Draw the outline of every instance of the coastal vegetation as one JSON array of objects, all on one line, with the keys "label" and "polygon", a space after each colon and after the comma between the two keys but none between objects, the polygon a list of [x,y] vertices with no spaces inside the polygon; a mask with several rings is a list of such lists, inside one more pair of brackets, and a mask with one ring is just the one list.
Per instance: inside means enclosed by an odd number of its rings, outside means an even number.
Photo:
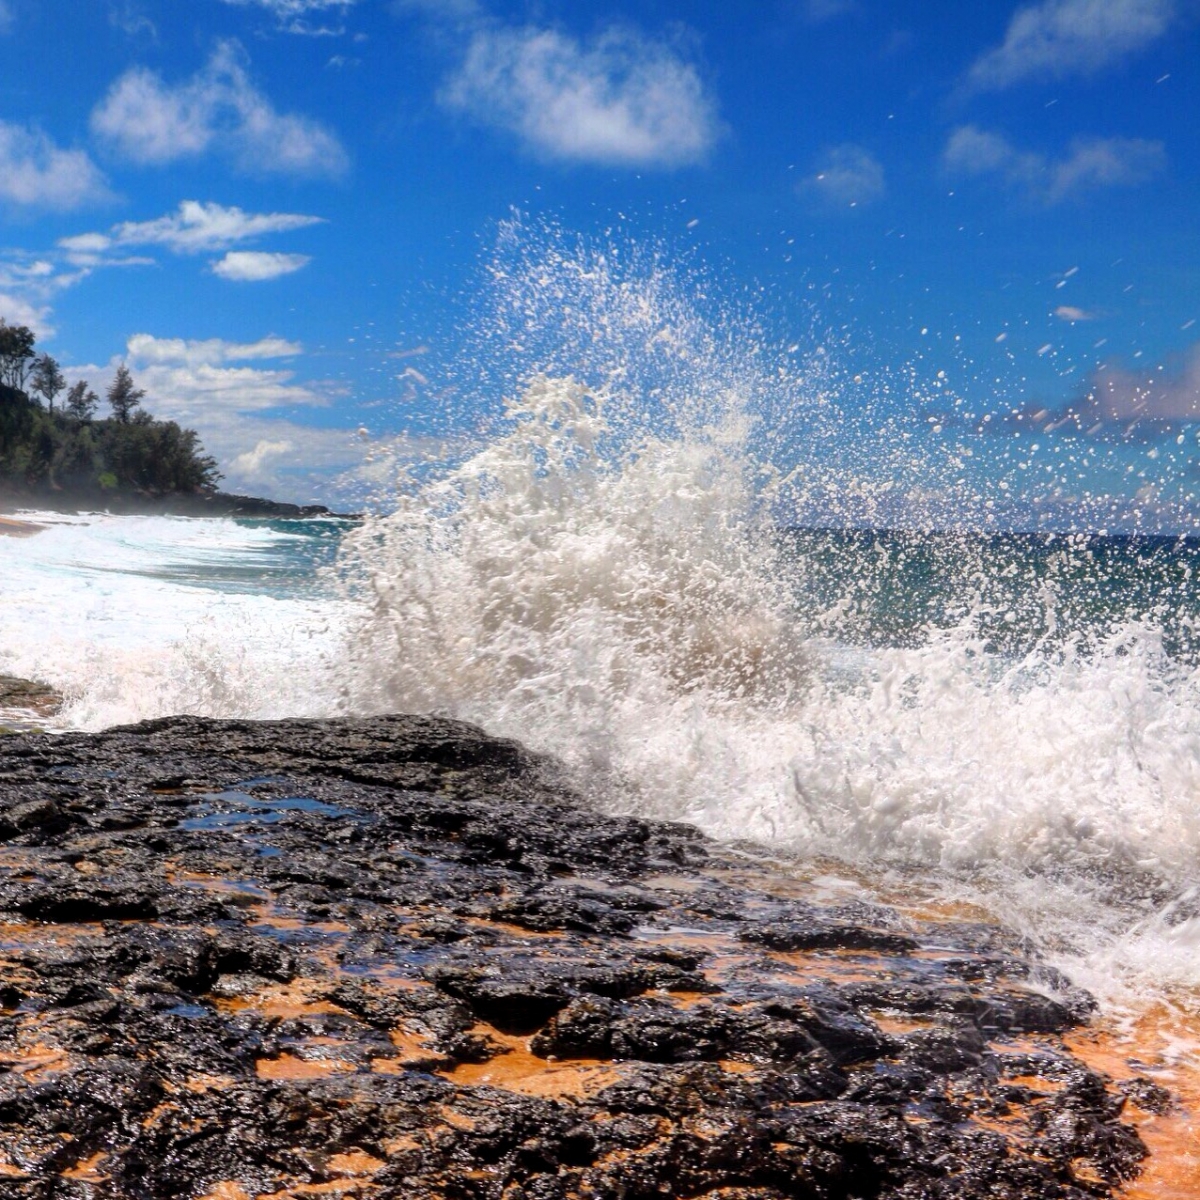
[{"label": "coastal vegetation", "polygon": [[24,326],[7,324],[0,318],[0,488],[21,493],[137,494],[154,497],[183,493],[212,493],[220,477],[215,459],[205,454],[196,433],[171,421],[157,420],[141,406],[144,396],[126,365],[120,365],[105,397],[110,416],[98,417],[100,398],[82,378],[69,387],[57,362],[47,353],[38,354],[34,332]]}]

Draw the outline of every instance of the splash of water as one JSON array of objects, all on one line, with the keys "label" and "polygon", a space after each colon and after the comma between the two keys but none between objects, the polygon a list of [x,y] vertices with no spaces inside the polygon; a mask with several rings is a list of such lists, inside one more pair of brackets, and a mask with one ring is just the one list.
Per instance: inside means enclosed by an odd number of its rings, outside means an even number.
[{"label": "splash of water", "polygon": [[[1125,611],[1089,632],[1065,617],[1052,579],[1032,593],[1046,629],[1019,653],[996,650],[995,565],[985,544],[962,542],[953,550],[956,600],[938,621],[891,643],[856,636],[856,621],[877,598],[883,572],[866,557],[831,603],[810,558],[773,534],[782,510],[816,494],[831,496],[847,469],[844,439],[822,372],[772,357],[755,330],[737,319],[708,322],[660,258],[623,265],[608,248],[564,247],[561,237],[525,239],[516,238],[493,271],[487,323],[511,398],[491,440],[346,540],[342,567],[357,611],[345,691],[351,708],[437,710],[460,716],[558,755],[601,805],[695,822],[711,833],[883,869],[935,871],[942,893],[984,902],[1037,937],[1094,985],[1140,987],[1149,977],[1200,986],[1200,971],[1178,955],[1197,936],[1194,891],[1200,880],[1200,675],[1164,649],[1158,624]],[[886,432],[878,441],[882,485],[953,486],[908,447],[888,447]],[[872,481],[857,475],[855,504]],[[787,452],[787,474],[771,460]]]},{"label": "splash of water", "polygon": [[[854,411],[834,353],[773,348],[753,318],[704,299],[716,291],[656,250],[576,243],[555,231],[504,228],[457,381],[471,411],[490,410],[491,428],[455,462],[418,471],[382,514],[343,539],[339,597],[221,591],[162,576],[162,562],[179,558],[182,525],[159,519],[87,519],[2,547],[6,603],[0,607],[0,670],[46,679],[68,693],[67,725],[90,728],[174,712],[263,717],[405,710],[450,712],[559,756],[599,806],[694,822],[719,837],[753,840],[811,863],[834,859],[864,887],[981,904],[1034,937],[1084,984],[1117,1001],[1154,986],[1200,992],[1200,657],[1195,646],[1199,552],[1165,546],[1136,554],[1108,540],[1029,542],[926,534],[780,533],[797,518],[834,527],[882,521],[893,496],[962,499],[967,516],[984,510],[945,455],[925,456],[883,413]],[[191,525],[197,567],[266,554],[278,534],[206,521]]]}]

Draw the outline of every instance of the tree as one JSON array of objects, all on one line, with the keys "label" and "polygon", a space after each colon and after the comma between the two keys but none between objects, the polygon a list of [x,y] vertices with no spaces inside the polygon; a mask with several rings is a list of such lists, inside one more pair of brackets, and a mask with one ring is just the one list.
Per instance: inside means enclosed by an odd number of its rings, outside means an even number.
[{"label": "tree", "polygon": [[0,317],[0,383],[23,392],[29,371],[30,362],[34,357],[35,335],[27,326],[10,326]]},{"label": "tree", "polygon": [[80,380],[68,390],[65,405],[66,410],[70,416],[82,422],[90,421],[95,412],[98,402],[98,397],[95,392],[90,390],[86,380]]},{"label": "tree", "polygon": [[[114,416],[110,419],[92,420],[99,400],[83,379],[70,386],[62,410],[54,412],[54,402],[66,385],[57,362],[47,354],[35,356],[35,337],[29,329],[0,322],[0,486],[39,490],[77,489],[84,494],[116,489],[151,495],[212,491],[220,479],[215,460],[204,454],[197,434],[169,421],[158,421],[140,406],[144,391],[136,387],[128,367],[121,365],[106,394]],[[23,387],[28,381],[33,397]]]},{"label": "tree", "polygon": [[30,390],[39,395],[46,401],[49,411],[53,412],[55,398],[66,386],[66,381],[56,360],[47,353],[34,360],[32,374],[30,378]]},{"label": "tree", "polygon": [[126,365],[122,364],[118,369],[113,381],[107,392],[107,399],[117,420],[125,425],[129,422],[134,409],[138,407],[145,394],[144,390],[135,388],[132,376]]}]

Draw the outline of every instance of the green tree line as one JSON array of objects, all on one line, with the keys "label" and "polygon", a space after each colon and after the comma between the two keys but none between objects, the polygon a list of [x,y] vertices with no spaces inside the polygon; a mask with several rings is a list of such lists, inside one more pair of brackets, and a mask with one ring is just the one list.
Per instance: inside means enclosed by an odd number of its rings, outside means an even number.
[{"label": "green tree line", "polygon": [[69,388],[58,363],[48,354],[38,354],[35,335],[26,326],[10,325],[0,318],[0,484],[23,490],[131,490],[155,495],[213,490],[220,478],[214,459],[204,453],[197,434],[171,421],[156,420],[141,406],[144,395],[126,366],[120,366],[105,395],[111,417],[97,418],[99,398],[83,379]]}]

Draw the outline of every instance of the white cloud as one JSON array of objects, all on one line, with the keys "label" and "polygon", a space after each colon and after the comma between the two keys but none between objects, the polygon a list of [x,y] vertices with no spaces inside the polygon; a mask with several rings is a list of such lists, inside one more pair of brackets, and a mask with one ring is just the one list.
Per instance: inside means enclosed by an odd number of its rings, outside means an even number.
[{"label": "white cloud", "polygon": [[122,360],[132,368],[138,386],[146,390],[145,408],[154,415],[196,430],[207,453],[213,454],[225,476],[223,488],[301,502],[314,500],[346,506],[360,505],[373,480],[389,480],[397,465],[434,453],[443,443],[404,435],[373,437],[356,430],[313,426],[281,415],[275,410],[295,407],[328,408],[334,391],[298,383],[290,370],[256,364],[299,356],[301,345],[272,335],[247,344],[215,339],[164,338],[142,333],[129,338],[125,354],[104,365],[80,365],[63,368],[70,383],[84,377],[102,395]]},{"label": "white cloud", "polygon": [[846,144],[828,150],[818,170],[801,184],[801,192],[815,197],[828,207],[839,209],[862,207],[881,199],[886,191],[884,169],[877,159],[861,146]]},{"label": "white cloud", "polygon": [[238,282],[257,282],[270,280],[299,271],[311,261],[311,256],[299,254],[273,253],[254,251],[233,251],[212,264],[213,273],[226,280]]},{"label": "white cloud", "polygon": [[1094,320],[1095,314],[1076,306],[1068,305],[1060,305],[1054,311],[1054,315],[1060,319],[1073,323]]},{"label": "white cloud", "polygon": [[11,29],[15,19],[10,4],[5,0],[0,0],[0,35],[8,33]]},{"label": "white cloud", "polygon": [[142,364],[180,364],[194,367],[232,362],[294,357],[303,353],[303,345],[273,336],[251,343],[233,343],[221,339],[189,340],[174,338],[160,338],[147,334],[135,334],[127,342],[128,354]]},{"label": "white cloud", "polygon": [[54,331],[50,323],[50,311],[47,307],[34,304],[18,295],[0,292],[0,319],[11,325],[21,325],[29,327],[40,339],[52,335]]},{"label": "white cloud", "polygon": [[390,491],[389,485],[401,465],[429,458],[441,449],[441,442],[404,435],[365,438],[357,431],[339,428],[319,428],[279,419],[249,417],[232,424],[204,444],[217,459],[225,476],[222,486],[228,490],[305,502],[315,499],[344,508],[358,508],[373,494]]},{"label": "white cloud", "polygon": [[54,262],[22,254],[18,251],[10,251],[7,257],[0,259],[0,316],[30,326],[42,337],[48,337],[54,332],[51,323],[51,302],[61,292],[77,284],[89,274],[88,268],[64,270]]},{"label": "white cloud", "polygon": [[237,243],[266,235],[290,231],[322,223],[322,218],[301,214],[279,213],[260,214],[248,213],[237,207],[183,200],[177,212],[146,222],[126,222],[114,227],[112,234],[114,242],[123,245],[163,245],[177,253],[198,253],[224,249]]},{"label": "white cloud", "polygon": [[231,463],[226,473],[245,480],[260,481],[265,474],[264,467],[270,459],[287,455],[295,451],[296,447],[292,440],[274,440],[260,439],[252,450],[239,454]]},{"label": "white cloud", "polygon": [[87,233],[61,239],[58,244],[63,249],[72,254],[87,255],[93,255],[102,253],[110,248],[113,240],[104,235],[96,233]]},{"label": "white cloud", "polygon": [[294,406],[323,406],[326,400],[308,388],[295,382],[292,371],[206,363],[168,362],[135,359],[139,384],[145,388],[149,397],[148,406],[157,415],[203,431],[218,424],[220,416]]},{"label": "white cloud", "polygon": [[[278,366],[262,367],[247,364],[299,355],[303,350],[299,345],[273,336],[253,343],[235,343],[217,339],[161,338],[142,333],[129,338],[125,358],[146,394],[145,407],[154,415],[196,430],[205,446],[224,466],[267,434],[262,431],[276,424],[276,418],[261,415],[282,408],[327,406],[328,398],[316,389],[296,381],[293,371]],[[76,367],[66,372],[71,379],[88,377],[99,392],[106,385],[120,360],[116,359],[106,367]]]},{"label": "white cloud", "polygon": [[44,259],[26,259],[19,261],[10,261],[0,262],[0,286],[7,287],[45,284],[53,277],[55,270],[53,265]]},{"label": "white cloud", "polygon": [[[223,250],[238,243],[268,235],[295,230],[322,223],[322,218],[302,214],[280,213],[258,214],[245,212],[240,208],[188,200],[182,202],[176,212],[149,221],[119,223],[107,233],[92,232],[61,238],[58,244],[72,262],[86,266],[111,265],[136,261],[127,258],[116,260],[104,257],[116,248],[160,245],[177,254],[194,254]],[[277,256],[283,258],[298,258],[302,256]]]},{"label": "white cloud", "polygon": [[1053,204],[1081,192],[1100,187],[1131,186],[1145,182],[1165,170],[1167,159],[1162,143],[1130,138],[1079,138],[1071,141],[1063,158],[1054,159],[1037,152],[1020,150],[1001,135],[968,125],[961,127],[951,135],[944,153],[944,164],[951,172],[978,177],[993,175],[1042,203]]},{"label": "white cloud", "polygon": [[109,12],[109,23],[130,37],[138,37],[144,35],[152,40],[157,41],[157,27],[145,14],[135,0],[120,0],[120,3],[110,3]]},{"label": "white cloud", "polygon": [[441,90],[442,104],[517,135],[534,151],[552,159],[620,166],[670,167],[699,162],[707,156],[719,133],[716,109],[695,67],[672,44],[651,41],[630,30],[611,28],[587,45],[552,30],[488,28],[474,32],[463,63]]},{"label": "white cloud", "polygon": [[308,387],[294,381],[294,373],[288,370],[205,363],[159,362],[150,358],[134,362],[139,369],[139,382],[153,402],[150,406],[156,414],[202,430],[211,426],[221,413],[241,413],[296,406],[325,406],[326,399]]},{"label": "white cloud", "polygon": [[345,170],[349,158],[334,134],[309,117],[278,113],[268,98],[255,88],[245,67],[245,54],[234,41],[220,44],[207,65],[189,80],[173,86],[147,68],[133,68],[119,78],[92,114],[92,130],[118,152],[137,163],[164,165],[188,158],[196,158],[213,149],[229,154],[239,168],[255,174],[336,175]]},{"label": "white cloud", "polygon": [[999,90],[1030,78],[1058,79],[1072,75],[1090,75],[1148,46],[1167,31],[1176,13],[1176,0],[1047,0],[1018,9],[1012,18],[1003,43],[982,56],[968,72],[968,84],[978,90]]},{"label": "white cloud", "polygon": [[65,210],[111,198],[102,174],[84,151],[62,149],[42,132],[0,120],[0,201],[18,205]]}]

